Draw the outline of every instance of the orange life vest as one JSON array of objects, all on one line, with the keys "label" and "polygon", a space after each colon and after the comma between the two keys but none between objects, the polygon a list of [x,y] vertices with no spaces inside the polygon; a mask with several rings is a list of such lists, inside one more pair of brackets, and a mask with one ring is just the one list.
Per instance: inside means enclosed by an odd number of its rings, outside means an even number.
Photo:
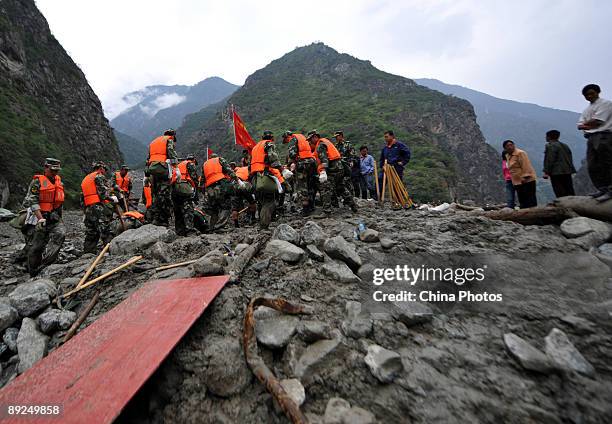
[{"label": "orange life vest", "polygon": [[270,168],[270,172],[278,179],[281,184],[284,183],[285,180],[283,176],[282,175],[281,171],[275,168]]},{"label": "orange life vest", "polygon": [[127,193],[129,192],[129,187],[131,179],[127,173],[125,177],[121,177],[120,171],[116,171],[115,175],[115,179],[117,184],[119,187],[120,191]]},{"label": "orange life vest", "polygon": [[[81,186],[82,191],[84,199],[85,206],[88,206],[102,202],[101,201],[97,189],[95,182],[95,178],[101,171],[94,171],[86,176],[82,181]],[[104,202],[108,204],[108,200]]]},{"label": "orange life vest", "polygon": [[341,159],[341,155],[337,149],[332,142],[325,138],[320,138],[318,143],[316,145],[314,151],[314,155],[317,161],[318,165],[317,169],[319,173],[324,169],[318,155],[318,148],[320,143],[326,144],[327,150],[327,156],[329,161]]},{"label": "orange life vest", "polygon": [[143,189],[144,198],[145,202],[145,206],[147,209],[151,207],[152,203],[152,191],[151,186],[144,186]]},{"label": "orange life vest", "polygon": [[51,182],[45,175],[36,175],[32,178],[38,179],[40,185],[39,194],[39,207],[42,212],[50,212],[62,206],[65,197],[64,192],[64,188],[59,175],[55,175],[55,183]]},{"label": "orange life vest", "polygon": [[191,186],[195,188],[197,184],[193,180],[189,174],[187,167],[188,163],[192,163],[194,162],[190,160],[186,160],[184,161],[183,161],[178,164],[178,168],[181,174],[181,180],[189,182]]},{"label": "orange life vest", "polygon": [[251,152],[251,157],[250,170],[251,174],[258,172],[261,172],[270,167],[265,163],[265,158],[267,157],[267,153],[265,151],[265,147],[267,143],[272,142],[269,140],[260,140],[256,145]]},{"label": "orange life vest", "polygon": [[215,183],[223,179],[230,179],[223,172],[222,167],[220,163],[220,159],[218,157],[207,160],[203,165],[203,174],[205,178],[205,187],[209,187],[210,185]]},{"label": "orange life vest", "polygon": [[243,181],[248,181],[249,177],[249,173],[247,165],[242,167],[237,167],[234,169],[234,173],[235,171],[237,177]]},{"label": "orange life vest", "polygon": [[167,145],[168,139],[172,136],[160,136],[155,139],[150,143],[149,148],[149,159],[148,163],[155,162],[165,162],[167,158]]},{"label": "orange life vest", "polygon": [[302,160],[307,159],[313,158],[315,157],[312,151],[309,143],[304,135],[300,134],[292,134],[297,139],[298,153],[298,158]]},{"label": "orange life vest", "polygon": [[125,217],[131,217],[136,219],[142,222],[143,220],[144,222],[144,215],[141,213],[137,211],[128,211],[121,214]]}]

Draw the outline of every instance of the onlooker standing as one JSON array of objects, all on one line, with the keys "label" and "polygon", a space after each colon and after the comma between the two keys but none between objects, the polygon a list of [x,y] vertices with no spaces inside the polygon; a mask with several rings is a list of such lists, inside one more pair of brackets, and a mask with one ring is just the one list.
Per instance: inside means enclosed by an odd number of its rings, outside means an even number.
[{"label": "onlooker standing", "polygon": [[509,170],[507,164],[506,157],[506,153],[502,151],[502,169],[503,175],[505,182],[507,205],[508,208],[514,209],[516,205],[515,198],[516,191],[514,186],[512,182],[512,178]]},{"label": "onlooker standing", "polygon": [[361,187],[361,173],[360,158],[356,156],[351,159],[350,163],[351,173],[351,178],[352,190],[355,197],[360,197]]},{"label": "onlooker standing", "polygon": [[393,131],[389,130],[384,132],[384,138],[386,143],[381,152],[379,163],[380,166],[379,177],[380,184],[382,184],[383,168],[386,159],[388,164],[392,165],[401,179],[403,179],[403,174],[405,166],[409,163],[411,156],[410,148],[396,139]]},{"label": "onlooker standing", "polygon": [[583,130],[585,138],[587,138],[587,166],[590,178],[597,192],[590,195],[600,202],[612,199],[612,102],[599,97],[601,90],[597,84],[588,84],[582,90],[582,94],[590,104],[583,112],[578,123],[578,129]]},{"label": "onlooker standing", "polygon": [[556,197],[572,196],[575,194],[573,185],[572,176],[576,171],[573,162],[571,149],[564,143],[559,141],[560,133],[558,130],[551,130],[546,133],[546,139],[547,143],[545,149],[543,171],[543,178],[550,178],[553,189]]},{"label": "onlooker standing", "polygon": [[360,146],[360,177],[361,196],[364,200],[368,198],[368,191],[370,194],[370,198],[377,200],[377,195],[376,190],[374,184],[374,158],[368,154],[368,150],[367,146]]},{"label": "onlooker standing", "polygon": [[506,154],[507,165],[510,172],[512,181],[517,193],[520,208],[528,208],[537,206],[536,187],[536,173],[525,151],[517,148],[512,140],[507,140],[503,142],[503,147]]}]

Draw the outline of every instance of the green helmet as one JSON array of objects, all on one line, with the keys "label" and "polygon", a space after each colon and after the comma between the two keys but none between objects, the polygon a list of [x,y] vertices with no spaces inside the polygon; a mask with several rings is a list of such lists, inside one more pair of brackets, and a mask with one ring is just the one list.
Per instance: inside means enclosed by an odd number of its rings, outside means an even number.
[{"label": "green helmet", "polygon": [[52,170],[58,170],[58,172],[61,168],[61,164],[60,160],[53,158],[46,158],[45,161],[44,166],[49,168]]},{"label": "green helmet", "polygon": [[272,140],[273,138],[273,132],[268,130],[264,130],[266,131],[263,131],[262,139],[265,140]]}]

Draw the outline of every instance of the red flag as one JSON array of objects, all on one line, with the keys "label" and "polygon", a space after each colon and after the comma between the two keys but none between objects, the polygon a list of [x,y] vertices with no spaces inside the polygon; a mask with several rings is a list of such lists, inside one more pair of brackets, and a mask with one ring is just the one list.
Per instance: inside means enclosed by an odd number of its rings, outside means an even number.
[{"label": "red flag", "polygon": [[235,143],[242,146],[247,149],[249,153],[256,144],[248,132],[246,128],[239,115],[233,109],[233,119],[234,127]]}]

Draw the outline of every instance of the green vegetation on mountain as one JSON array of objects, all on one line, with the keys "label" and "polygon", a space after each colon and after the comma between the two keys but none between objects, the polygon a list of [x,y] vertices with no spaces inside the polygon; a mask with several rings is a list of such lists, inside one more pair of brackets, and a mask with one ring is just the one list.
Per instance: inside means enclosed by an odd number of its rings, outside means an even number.
[{"label": "green vegetation on mountain", "polygon": [[119,148],[123,155],[125,164],[132,168],[139,168],[144,167],[147,156],[148,146],[140,141],[132,137],[117,130],[113,130],[115,136],[118,142]]},{"label": "green vegetation on mountain", "polygon": [[187,116],[178,134],[186,134],[178,148],[204,155],[206,145],[231,158],[238,158],[240,150],[234,146],[233,136],[226,111],[227,105],[234,104],[255,139],[265,129],[270,129],[278,135],[285,129],[304,131],[315,128],[328,137],[340,128],[355,145],[367,144],[376,158],[383,145],[383,131],[393,129],[399,139],[407,143],[414,155],[405,176],[409,189],[416,199],[422,201],[444,201],[456,197],[483,201],[498,200],[501,194],[498,155],[485,142],[476,123],[473,109],[468,102],[417,85],[412,80],[380,71],[367,62],[338,52],[320,43],[297,49],[274,61],[248,78],[243,86],[234,93],[224,105],[206,108],[201,113]]}]

